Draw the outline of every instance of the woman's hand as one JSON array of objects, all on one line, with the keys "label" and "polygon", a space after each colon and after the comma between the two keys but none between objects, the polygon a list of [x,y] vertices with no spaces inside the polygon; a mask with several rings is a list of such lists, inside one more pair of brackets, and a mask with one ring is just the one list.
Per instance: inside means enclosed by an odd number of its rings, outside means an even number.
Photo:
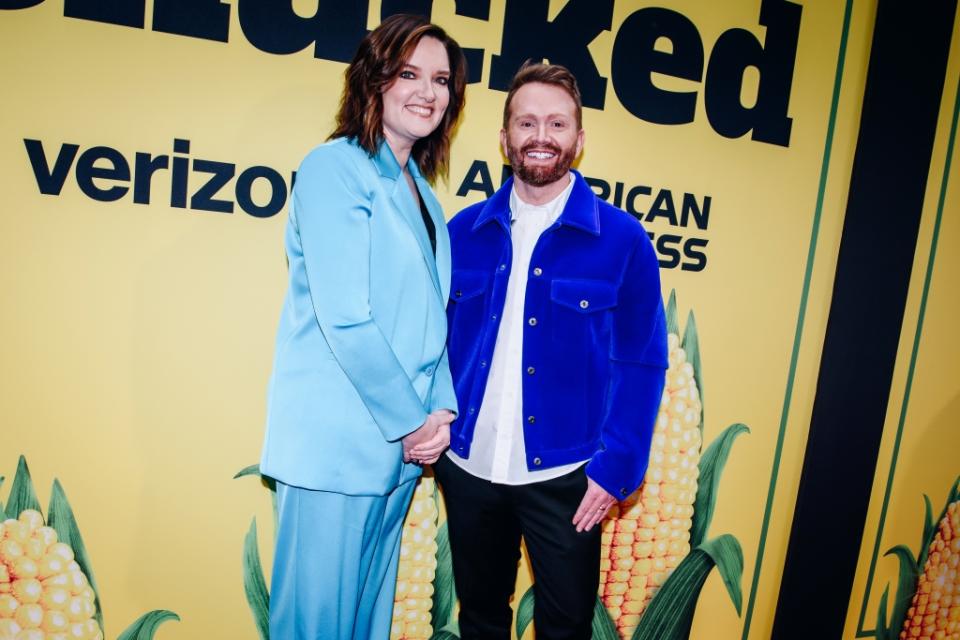
[{"label": "woman's hand", "polygon": [[437,461],[450,442],[450,431],[449,426],[455,417],[452,412],[445,410],[439,410],[430,414],[422,426],[402,439],[404,462],[416,462],[422,464],[431,464]]},{"label": "woman's hand", "polygon": [[445,422],[440,424],[433,438],[425,443],[417,446],[412,453],[412,459],[421,464],[432,464],[436,462],[441,454],[448,448],[450,441],[450,422]]}]

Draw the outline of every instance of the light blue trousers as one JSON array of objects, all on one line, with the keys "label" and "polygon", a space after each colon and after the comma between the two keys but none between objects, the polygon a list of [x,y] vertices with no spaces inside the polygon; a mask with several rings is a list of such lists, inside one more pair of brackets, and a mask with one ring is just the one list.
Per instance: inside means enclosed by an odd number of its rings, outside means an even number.
[{"label": "light blue trousers", "polygon": [[277,483],[279,524],[270,595],[270,640],[387,640],[390,631],[402,526],[416,483],[410,480],[386,496],[354,496],[299,488]]}]

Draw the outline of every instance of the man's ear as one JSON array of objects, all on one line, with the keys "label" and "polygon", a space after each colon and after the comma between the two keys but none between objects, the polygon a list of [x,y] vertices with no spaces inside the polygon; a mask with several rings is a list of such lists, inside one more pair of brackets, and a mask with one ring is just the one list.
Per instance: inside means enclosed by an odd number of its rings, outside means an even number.
[{"label": "man's ear", "polygon": [[499,138],[500,140],[500,145],[504,156],[509,159],[508,147],[507,142],[507,133],[505,129],[501,129]]},{"label": "man's ear", "polygon": [[579,157],[583,149],[585,136],[585,133],[583,129],[580,129],[577,135],[576,152],[574,158]]}]

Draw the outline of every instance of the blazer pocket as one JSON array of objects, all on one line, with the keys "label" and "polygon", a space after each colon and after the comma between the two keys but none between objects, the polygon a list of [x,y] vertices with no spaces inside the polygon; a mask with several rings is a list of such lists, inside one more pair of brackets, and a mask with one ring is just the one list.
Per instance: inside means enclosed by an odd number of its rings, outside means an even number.
[{"label": "blazer pocket", "polygon": [[617,304],[618,291],[616,286],[610,282],[599,280],[575,279],[554,279],[551,284],[551,300],[555,303],[581,314],[588,314],[612,308]]},{"label": "blazer pocket", "polygon": [[480,270],[454,270],[451,275],[450,302],[460,303],[484,293],[487,288],[488,280],[488,274]]}]

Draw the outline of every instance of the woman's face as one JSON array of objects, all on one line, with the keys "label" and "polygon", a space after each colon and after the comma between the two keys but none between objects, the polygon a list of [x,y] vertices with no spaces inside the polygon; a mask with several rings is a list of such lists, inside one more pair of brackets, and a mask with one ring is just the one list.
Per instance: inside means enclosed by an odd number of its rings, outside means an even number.
[{"label": "woman's face", "polygon": [[446,48],[438,39],[427,36],[421,39],[393,82],[382,94],[384,136],[396,155],[398,151],[409,152],[416,141],[431,134],[439,124],[449,102],[450,65]]}]

